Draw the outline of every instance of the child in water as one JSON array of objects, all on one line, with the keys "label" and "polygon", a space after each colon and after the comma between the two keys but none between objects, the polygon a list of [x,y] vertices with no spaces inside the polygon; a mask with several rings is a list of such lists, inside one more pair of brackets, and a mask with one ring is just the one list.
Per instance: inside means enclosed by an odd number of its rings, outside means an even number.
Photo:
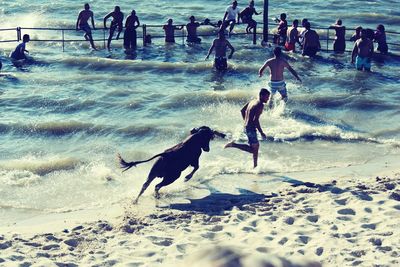
[{"label": "child in water", "polygon": [[26,33],[23,37],[23,42],[18,45],[15,50],[11,53],[10,57],[14,60],[18,60],[27,59],[25,52],[29,53],[28,49],[27,51],[26,48],[26,42],[27,44],[30,40],[30,36],[27,34]]}]

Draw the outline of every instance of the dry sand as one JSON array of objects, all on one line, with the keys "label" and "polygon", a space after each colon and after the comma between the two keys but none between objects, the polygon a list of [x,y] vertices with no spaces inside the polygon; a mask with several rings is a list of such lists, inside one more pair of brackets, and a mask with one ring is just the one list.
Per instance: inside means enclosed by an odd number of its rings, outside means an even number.
[{"label": "dry sand", "polygon": [[290,185],[284,185],[272,195],[255,194],[251,195],[214,194],[184,204],[174,204],[167,208],[154,208],[144,212],[145,200],[137,206],[131,205],[129,199],[109,210],[70,216],[68,222],[61,215],[46,218],[0,229],[0,266],[191,266],[373,266],[400,266],[400,174],[394,172],[388,177],[351,178],[331,180],[321,184],[294,182]]}]

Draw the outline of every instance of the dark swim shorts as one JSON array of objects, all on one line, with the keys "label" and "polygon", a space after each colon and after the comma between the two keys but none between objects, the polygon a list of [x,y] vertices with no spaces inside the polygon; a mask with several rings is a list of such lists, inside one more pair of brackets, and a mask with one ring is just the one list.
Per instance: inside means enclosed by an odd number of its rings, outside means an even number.
[{"label": "dark swim shorts", "polygon": [[259,144],[259,141],[258,141],[256,128],[252,127],[245,127],[245,131],[248,138],[248,142],[250,145]]}]

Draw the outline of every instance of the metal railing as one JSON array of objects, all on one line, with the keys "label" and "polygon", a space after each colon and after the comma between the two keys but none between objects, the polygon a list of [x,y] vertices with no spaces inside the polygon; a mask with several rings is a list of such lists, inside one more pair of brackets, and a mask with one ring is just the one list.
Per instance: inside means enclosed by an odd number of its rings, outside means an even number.
[{"label": "metal railing", "polygon": [[[70,39],[66,38],[66,32],[76,32],[76,28],[48,28],[40,27],[36,28],[30,27],[17,27],[15,28],[0,29],[0,32],[15,31],[16,39],[12,39],[0,40],[0,43],[18,42],[22,40],[22,31],[56,31],[60,32],[60,39],[31,39],[32,42],[50,42],[61,43],[63,53],[65,50],[66,43],[79,42],[86,42],[86,39],[75,39]],[[331,33],[335,31],[331,28],[317,27],[312,28],[320,32],[320,41],[325,43],[326,45],[321,46],[321,50],[327,52],[334,51],[329,47],[335,39],[331,37]],[[161,31],[155,35],[151,35],[151,39],[165,38],[164,32],[162,30],[164,25],[157,25],[153,24],[149,25],[144,24],[140,26],[142,35],[138,34],[137,38],[143,40],[143,46],[147,46],[146,39],[146,35],[148,35],[150,29],[161,29]],[[388,42],[391,51],[398,52],[392,55],[399,56],[400,54],[400,32],[386,31],[389,40],[396,39],[396,42]],[[94,42],[103,42],[104,49],[106,46],[108,28],[97,28],[92,30],[95,32],[102,31],[102,38],[94,38]],[[258,38],[263,33],[254,31],[254,33],[239,32],[232,35],[235,36],[252,36],[252,43],[256,45]],[[185,29],[185,25],[174,25],[179,27],[184,26],[179,34],[174,36],[177,38],[182,40],[183,45],[187,36]],[[216,31],[208,34],[197,34],[201,37],[215,37]],[[270,31],[268,35],[268,40],[271,40],[275,34]],[[351,48],[353,43],[349,41],[349,38],[346,38],[346,43],[351,43]],[[270,23],[270,25],[278,25],[274,23]],[[346,33],[351,30],[346,29]],[[346,52],[351,52],[351,50],[346,50]],[[258,26],[263,25],[260,22]],[[321,34],[321,31],[326,33]]]}]

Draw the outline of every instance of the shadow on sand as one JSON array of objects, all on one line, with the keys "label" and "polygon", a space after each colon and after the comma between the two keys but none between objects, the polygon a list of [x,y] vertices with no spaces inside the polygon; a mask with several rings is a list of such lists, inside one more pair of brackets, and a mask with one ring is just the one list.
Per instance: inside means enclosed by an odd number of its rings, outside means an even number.
[{"label": "shadow on sand", "polygon": [[190,211],[203,213],[209,215],[216,215],[221,214],[225,211],[229,211],[236,207],[240,208],[245,205],[252,204],[263,201],[267,198],[272,197],[263,194],[259,194],[243,189],[239,189],[239,195],[236,195],[218,192],[212,193],[204,198],[198,199],[190,199],[190,203],[180,204],[171,204],[169,208],[182,211]]}]

